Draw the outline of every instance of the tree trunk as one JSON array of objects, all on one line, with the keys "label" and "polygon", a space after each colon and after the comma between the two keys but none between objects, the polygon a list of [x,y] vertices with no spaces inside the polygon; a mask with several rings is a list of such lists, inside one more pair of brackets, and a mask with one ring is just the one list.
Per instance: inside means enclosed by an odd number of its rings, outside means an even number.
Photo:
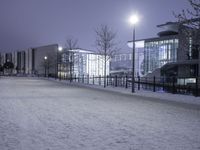
[{"label": "tree trunk", "polygon": [[106,60],[107,62],[106,57],[106,53],[105,55],[104,58],[105,56],[104,61],[104,89],[106,86]]}]

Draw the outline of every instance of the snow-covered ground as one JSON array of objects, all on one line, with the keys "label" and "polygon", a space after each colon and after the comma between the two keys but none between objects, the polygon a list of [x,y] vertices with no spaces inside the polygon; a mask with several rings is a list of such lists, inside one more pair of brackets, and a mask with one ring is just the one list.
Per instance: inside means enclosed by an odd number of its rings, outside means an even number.
[{"label": "snow-covered ground", "polygon": [[183,103],[164,102],[151,98],[136,96],[114,92],[81,87],[82,86],[72,86],[62,83],[34,78],[0,78],[0,150],[200,150],[200,107]]},{"label": "snow-covered ground", "polygon": [[137,85],[135,88],[136,92],[135,93],[131,93],[131,89],[130,88],[118,87],[110,86],[106,86],[106,88],[103,87],[103,85],[99,86],[99,85],[86,84],[75,82],[70,82],[65,80],[61,80],[61,81],[50,78],[40,78],[42,79],[49,80],[53,81],[60,82],[67,84],[70,86],[77,86],[81,87],[90,88],[98,90],[101,90],[111,92],[116,92],[122,94],[136,96],[147,98],[150,100],[151,99],[156,100],[160,100],[163,102],[167,102],[182,103],[195,105],[199,105],[200,107],[200,96],[198,97],[193,96],[193,95],[175,94],[169,93],[162,91],[158,91],[154,92],[149,90],[145,90],[141,88],[140,90],[137,90]]}]

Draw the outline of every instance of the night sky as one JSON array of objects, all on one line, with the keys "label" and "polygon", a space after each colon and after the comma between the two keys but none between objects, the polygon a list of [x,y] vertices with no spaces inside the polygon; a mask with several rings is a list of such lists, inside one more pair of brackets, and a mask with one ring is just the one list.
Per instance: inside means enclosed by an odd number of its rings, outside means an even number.
[{"label": "night sky", "polygon": [[170,21],[176,21],[171,11],[179,12],[183,9],[189,7],[187,0],[0,0],[0,52],[6,51],[21,50],[32,47],[57,43],[63,46],[67,37],[73,37],[78,39],[79,47],[86,49],[96,50],[94,45],[95,37],[94,29],[100,25],[103,24],[109,25],[112,29],[118,33],[117,41],[120,43],[119,46],[122,50],[126,51],[129,49],[126,44],[127,40],[131,40],[132,35],[131,31],[133,31],[127,21],[132,12],[137,12],[140,16],[140,21],[136,28],[136,39],[141,39],[155,36],[159,30],[155,26]]}]

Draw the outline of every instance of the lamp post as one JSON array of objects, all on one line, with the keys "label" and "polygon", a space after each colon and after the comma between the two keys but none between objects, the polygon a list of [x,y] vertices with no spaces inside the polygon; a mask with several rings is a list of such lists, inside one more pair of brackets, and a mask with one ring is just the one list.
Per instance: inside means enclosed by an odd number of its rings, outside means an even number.
[{"label": "lamp post", "polygon": [[61,60],[59,60],[60,62],[60,68],[58,68],[59,62],[58,61],[60,54],[59,56],[60,52],[62,52],[63,49],[60,45],[57,50],[57,75],[56,75],[58,79],[58,76],[61,81],[61,72],[59,73],[59,77],[58,75],[58,71],[60,71],[61,67]]},{"label": "lamp post", "polygon": [[132,15],[129,20],[130,23],[133,27],[133,37],[132,35],[133,39],[133,44],[132,47],[133,45],[132,50],[132,93],[135,93],[135,26],[138,22],[139,20],[137,15]]},{"label": "lamp post", "polygon": [[46,71],[47,61],[48,57],[46,56],[44,56],[44,60],[45,64],[44,63],[45,67],[45,78],[46,76]]}]

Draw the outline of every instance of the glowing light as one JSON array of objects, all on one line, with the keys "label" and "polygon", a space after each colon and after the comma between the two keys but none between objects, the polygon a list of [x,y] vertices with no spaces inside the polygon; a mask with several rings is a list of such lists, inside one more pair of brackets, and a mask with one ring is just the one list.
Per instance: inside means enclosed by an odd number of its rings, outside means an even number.
[{"label": "glowing light", "polygon": [[58,51],[62,51],[63,49],[60,45],[58,48]]},{"label": "glowing light", "polygon": [[134,25],[138,23],[139,21],[139,19],[137,15],[133,15],[129,18],[129,23],[130,21],[131,25]]}]

